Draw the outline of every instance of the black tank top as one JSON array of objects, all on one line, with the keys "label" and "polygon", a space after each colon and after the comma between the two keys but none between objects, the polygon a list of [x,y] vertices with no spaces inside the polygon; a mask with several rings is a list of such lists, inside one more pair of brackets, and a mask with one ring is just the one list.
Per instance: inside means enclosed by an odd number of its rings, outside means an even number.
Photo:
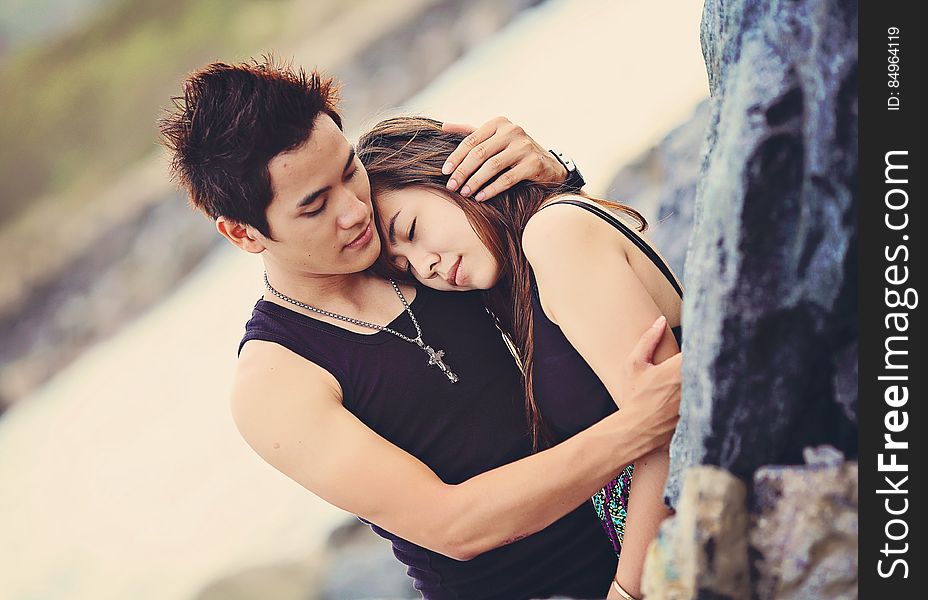
[{"label": "black tank top", "polygon": [[[534,350],[533,363],[533,389],[536,405],[558,442],[570,437],[594,424],[617,410],[616,406],[609,392],[599,377],[565,336],[559,326],[548,319],[542,308],[534,274],[530,271],[532,288]],[[603,209],[581,201],[566,199],[545,205],[566,204],[578,206],[598,216],[608,222],[635,243],[661,271],[682,298],[682,291],[668,268],[652,248],[616,217]],[[671,330],[682,348],[682,329],[679,325]]]},{"label": "black tank top", "polygon": [[[369,335],[355,333],[263,300],[257,302],[239,349],[250,339],[276,342],[328,370],[341,384],[344,406],[375,432],[424,462],[446,483],[457,484],[480,473],[528,456],[531,452],[518,370],[477,292],[443,293],[420,287],[411,306],[421,326],[426,343],[446,352],[445,360],[461,380],[453,385],[437,368],[428,366],[426,354],[418,347],[384,331]],[[478,598],[521,599],[560,595],[579,598],[605,597],[617,560],[589,501],[540,532],[462,563],[416,545],[371,524],[374,531],[392,542],[394,553],[405,565],[417,588],[426,599]],[[389,325],[408,336],[416,330],[405,311]],[[345,483],[364,488],[365,481]],[[375,488],[365,493],[379,494]]]}]

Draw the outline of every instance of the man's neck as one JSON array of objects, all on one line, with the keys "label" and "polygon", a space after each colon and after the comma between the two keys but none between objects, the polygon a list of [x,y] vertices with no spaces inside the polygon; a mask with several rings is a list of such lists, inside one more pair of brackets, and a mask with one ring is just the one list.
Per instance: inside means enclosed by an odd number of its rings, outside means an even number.
[{"label": "man's neck", "polygon": [[[351,303],[361,304],[360,300],[365,296],[365,291],[371,287],[373,277],[365,272],[342,274],[318,274],[293,271],[265,262],[265,269],[270,285],[283,294],[307,304],[322,307],[327,305]],[[264,295],[272,299],[272,295],[268,292]]]},{"label": "man's neck", "polygon": [[[342,315],[383,325],[392,321],[403,309],[392,288],[386,280],[366,272],[334,275],[324,275],[297,273],[274,267],[266,262],[268,281],[280,293],[310,306]],[[341,324],[337,321],[300,308],[265,291],[264,299],[290,309],[332,322],[346,328],[365,332],[364,328]],[[416,293],[413,288],[402,286],[407,298],[411,303]]]}]

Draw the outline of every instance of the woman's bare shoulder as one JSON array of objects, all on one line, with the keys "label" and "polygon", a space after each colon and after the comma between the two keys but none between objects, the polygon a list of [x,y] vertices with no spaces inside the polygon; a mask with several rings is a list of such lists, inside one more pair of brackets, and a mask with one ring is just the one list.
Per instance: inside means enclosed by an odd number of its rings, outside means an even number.
[{"label": "woman's bare shoulder", "polygon": [[530,217],[522,234],[523,249],[530,262],[541,259],[552,253],[563,254],[583,253],[600,250],[614,251],[624,255],[624,247],[617,240],[610,225],[600,217],[575,205],[558,202],[562,200],[574,200],[595,206],[600,206],[588,198],[572,194],[568,194],[552,198]]}]

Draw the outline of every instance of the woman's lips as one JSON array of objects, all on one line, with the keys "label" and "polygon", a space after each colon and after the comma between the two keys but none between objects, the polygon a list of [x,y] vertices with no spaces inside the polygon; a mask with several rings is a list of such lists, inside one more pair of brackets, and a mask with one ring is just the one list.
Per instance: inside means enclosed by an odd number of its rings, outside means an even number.
[{"label": "woman's lips", "polygon": [[372,224],[369,224],[361,234],[351,242],[345,246],[348,249],[357,249],[365,247],[371,240],[373,236],[372,228]]},{"label": "woman's lips", "polygon": [[447,281],[453,286],[457,287],[460,285],[457,278],[459,269],[461,263],[462,257],[459,257],[455,264],[452,267],[448,274]]}]

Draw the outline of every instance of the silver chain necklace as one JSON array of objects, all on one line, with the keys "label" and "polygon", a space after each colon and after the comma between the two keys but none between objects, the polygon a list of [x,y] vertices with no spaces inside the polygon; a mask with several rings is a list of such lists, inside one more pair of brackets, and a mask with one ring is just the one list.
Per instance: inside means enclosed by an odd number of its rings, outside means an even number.
[{"label": "silver chain necklace", "polygon": [[395,292],[398,296],[416,329],[417,337],[411,338],[391,328],[338,314],[311,306],[289,297],[279,292],[271,285],[265,271],[264,276],[265,287],[278,298],[294,305],[313,312],[346,322],[376,330],[389,332],[403,340],[418,345],[429,357],[428,366],[437,366],[444,373],[451,383],[457,383],[460,379],[443,360],[445,354],[443,350],[436,350],[423,342],[421,328],[404,296],[394,280],[389,280]]}]

